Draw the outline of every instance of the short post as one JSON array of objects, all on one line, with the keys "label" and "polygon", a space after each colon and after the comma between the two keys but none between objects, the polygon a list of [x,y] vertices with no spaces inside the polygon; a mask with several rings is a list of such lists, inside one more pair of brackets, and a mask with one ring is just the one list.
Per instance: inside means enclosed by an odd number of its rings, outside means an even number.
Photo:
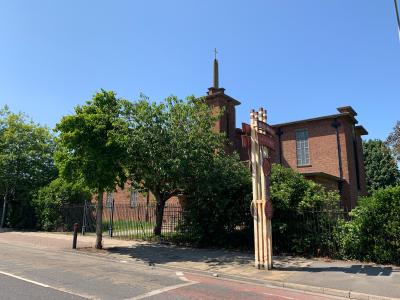
[{"label": "short post", "polygon": [[72,248],[75,249],[77,248],[77,243],[78,227],[79,227],[78,223],[74,223],[73,228],[73,243]]}]

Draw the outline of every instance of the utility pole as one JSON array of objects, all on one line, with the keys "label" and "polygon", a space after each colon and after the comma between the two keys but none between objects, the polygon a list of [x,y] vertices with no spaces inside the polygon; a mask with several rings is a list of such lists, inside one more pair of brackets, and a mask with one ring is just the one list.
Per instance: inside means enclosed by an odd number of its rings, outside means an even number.
[{"label": "utility pole", "polygon": [[394,0],[395,9],[396,13],[397,21],[398,28],[399,38],[400,40],[400,15],[398,5],[397,0]]}]

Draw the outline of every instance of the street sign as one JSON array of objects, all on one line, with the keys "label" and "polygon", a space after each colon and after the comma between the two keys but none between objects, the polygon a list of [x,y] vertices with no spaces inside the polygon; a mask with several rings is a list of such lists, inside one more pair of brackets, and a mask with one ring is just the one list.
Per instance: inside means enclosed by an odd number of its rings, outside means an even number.
[{"label": "street sign", "polygon": [[272,203],[269,199],[269,201],[266,201],[265,206],[265,213],[266,217],[270,220],[273,218],[273,208]]},{"label": "street sign", "polygon": [[264,122],[260,121],[258,121],[257,124],[258,128],[264,131],[268,134],[272,136],[276,135],[274,130],[271,126]]},{"label": "street sign", "polygon": [[244,134],[250,136],[251,134],[251,126],[249,124],[243,123],[242,124],[242,130]]},{"label": "street sign", "polygon": [[242,140],[242,147],[246,149],[251,149],[251,137],[246,135],[243,135],[241,136]]},{"label": "street sign", "polygon": [[264,158],[263,163],[263,171],[265,176],[269,176],[271,171],[271,163],[269,158]]},{"label": "street sign", "polygon": [[259,144],[260,146],[264,146],[272,150],[275,150],[275,146],[273,138],[271,136],[261,133],[257,133]]},{"label": "street sign", "polygon": [[[269,148],[271,150],[275,150],[275,144],[273,138],[275,134],[275,133],[272,127],[266,123],[261,121],[257,121],[258,130],[259,129],[266,132],[267,134],[262,133],[258,132],[257,133],[259,145],[262,146]],[[248,149],[252,148],[251,147],[251,128],[250,124],[242,123],[242,132],[243,130],[242,139],[242,144],[243,148]]]}]

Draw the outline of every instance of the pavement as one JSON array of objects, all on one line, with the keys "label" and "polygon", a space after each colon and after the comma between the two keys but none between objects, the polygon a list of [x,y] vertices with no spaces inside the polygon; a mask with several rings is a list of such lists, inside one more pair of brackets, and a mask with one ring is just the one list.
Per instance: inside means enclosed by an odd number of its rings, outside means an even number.
[{"label": "pavement", "polygon": [[[270,271],[253,268],[253,253],[213,249],[199,249],[136,241],[125,241],[104,238],[104,250],[95,250],[93,246],[95,240],[94,236],[78,236],[78,250],[71,250],[71,236],[66,234],[37,232],[0,232],[0,299],[35,299],[37,298],[8,298],[2,294],[16,290],[23,292],[28,291],[29,287],[14,288],[20,285],[32,285],[31,280],[52,287],[51,293],[70,291],[65,297],[69,296],[77,298],[62,298],[55,295],[44,296],[38,299],[98,299],[143,299],[138,297],[153,299],[331,299],[337,297],[360,299],[400,299],[400,268],[395,266],[386,266],[350,261],[338,261],[326,259],[308,259],[296,257],[274,257],[274,269]],[[49,292],[44,286],[36,285],[39,294]],[[24,256],[28,261],[21,261]],[[44,276],[48,273],[54,275]],[[4,276],[9,277],[3,281]]]}]

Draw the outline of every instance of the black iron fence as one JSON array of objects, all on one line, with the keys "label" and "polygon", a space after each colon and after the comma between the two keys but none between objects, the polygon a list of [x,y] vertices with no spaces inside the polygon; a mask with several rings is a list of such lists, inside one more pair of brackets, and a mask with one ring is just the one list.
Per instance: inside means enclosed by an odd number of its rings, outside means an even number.
[{"label": "black iron fence", "polygon": [[[293,211],[275,212],[272,222],[273,236],[273,254],[280,254],[285,253],[289,254],[314,255],[319,256],[323,255],[334,256],[338,251],[336,243],[337,226],[339,222],[344,222],[350,218],[348,212],[341,210],[327,210],[323,211],[307,211],[299,212]],[[150,239],[154,237],[153,231],[156,224],[156,206],[152,204],[139,204],[133,207],[128,204],[114,204],[109,207],[104,206],[103,210],[102,221],[103,234],[114,238],[127,239]],[[184,221],[183,208],[178,204],[170,204],[165,207],[161,233],[163,238],[167,240],[190,242],[194,236],[192,232],[188,232],[187,226],[182,226]],[[92,202],[85,205],[73,206],[67,206],[62,209],[63,219],[62,230],[72,231],[74,223],[78,223],[82,229],[82,233],[94,233],[96,228],[96,206]],[[251,248],[252,232],[247,230],[251,238],[240,235],[243,240],[234,244],[247,248]],[[237,231],[243,231],[242,227],[238,226]]]},{"label": "black iron fence", "polygon": [[3,199],[3,195],[0,195],[1,199],[0,197],[0,227],[1,225],[3,210],[4,201],[3,203],[4,200]]},{"label": "black iron fence", "polygon": [[283,253],[320,256],[322,255],[335,256],[338,250],[337,240],[338,226],[341,222],[345,222],[350,219],[348,212],[343,210],[326,210],[320,211],[313,210],[300,212],[292,211],[276,212],[274,219],[272,221],[274,253]]},{"label": "black iron fence", "polygon": [[[102,222],[103,233],[113,238],[130,239],[148,239],[154,237],[153,231],[156,224],[156,206],[153,204],[139,204],[135,206],[128,204],[115,204],[103,207]],[[62,208],[63,220],[63,230],[67,231],[71,231],[75,222],[81,226],[83,234],[88,233],[95,232],[96,228],[96,205],[92,203],[84,205],[66,206]],[[181,227],[183,220],[183,212],[181,206],[176,204],[170,205],[166,204],[164,211],[161,233],[164,238],[172,237],[176,237],[185,233]]]}]

